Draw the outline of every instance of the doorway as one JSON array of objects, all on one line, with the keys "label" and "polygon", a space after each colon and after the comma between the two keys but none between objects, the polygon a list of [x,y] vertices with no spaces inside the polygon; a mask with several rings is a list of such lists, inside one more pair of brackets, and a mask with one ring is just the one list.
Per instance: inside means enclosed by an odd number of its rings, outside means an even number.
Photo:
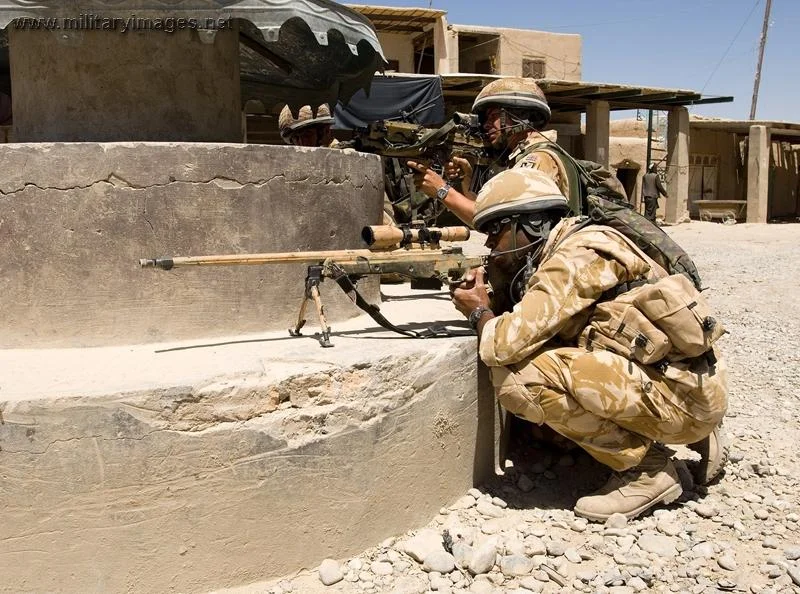
[{"label": "doorway", "polygon": [[639,175],[641,168],[639,164],[633,161],[627,159],[614,166],[616,176],[624,188],[628,201],[634,208],[638,209],[638,197],[636,192]]}]

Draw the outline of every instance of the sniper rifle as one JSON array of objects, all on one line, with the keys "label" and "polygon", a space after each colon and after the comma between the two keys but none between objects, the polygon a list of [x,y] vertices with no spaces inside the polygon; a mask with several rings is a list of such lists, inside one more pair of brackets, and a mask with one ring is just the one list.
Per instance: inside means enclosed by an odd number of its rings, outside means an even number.
[{"label": "sniper rifle", "polygon": [[291,336],[301,336],[301,330],[306,322],[306,310],[310,300],[315,305],[321,329],[320,343],[322,347],[332,347],[330,340],[331,329],[326,320],[319,287],[326,277],[334,280],[348,297],[382,327],[406,336],[417,338],[453,336],[453,332],[434,325],[422,332],[397,327],[382,315],[378,306],[368,303],[357,290],[357,281],[368,275],[395,274],[410,279],[412,289],[439,289],[444,284],[460,284],[460,280],[468,270],[483,265],[485,258],[465,256],[461,248],[454,246],[441,247],[440,242],[467,241],[471,231],[466,227],[444,227],[440,228],[418,227],[367,226],[362,229],[362,238],[370,249],[355,249],[324,251],[173,257],[138,260],[141,267],[168,270],[178,267],[280,264],[299,263],[308,264],[304,294],[296,324],[288,330]]}]

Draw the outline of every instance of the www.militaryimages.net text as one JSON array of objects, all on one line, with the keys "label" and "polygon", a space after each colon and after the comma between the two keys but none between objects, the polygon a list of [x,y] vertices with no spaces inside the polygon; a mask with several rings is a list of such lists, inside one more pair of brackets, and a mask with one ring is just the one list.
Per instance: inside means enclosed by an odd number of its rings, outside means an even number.
[{"label": "www.militaryimages.net text", "polygon": [[194,30],[200,29],[217,30],[226,30],[232,26],[232,20],[223,18],[160,17],[152,18],[133,15],[125,18],[109,17],[88,13],[73,17],[43,17],[39,18],[27,17],[16,19],[13,25],[15,29],[31,31],[39,30],[46,31],[105,31],[122,33],[142,31],[161,31],[169,33],[187,29]]}]

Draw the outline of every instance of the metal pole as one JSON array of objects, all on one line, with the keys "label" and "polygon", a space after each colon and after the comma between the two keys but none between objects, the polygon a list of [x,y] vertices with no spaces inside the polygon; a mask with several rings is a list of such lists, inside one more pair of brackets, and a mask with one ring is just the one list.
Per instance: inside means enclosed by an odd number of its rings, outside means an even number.
[{"label": "metal pole", "polygon": [[648,112],[648,134],[647,138],[646,159],[646,171],[649,171],[652,159],[651,155],[652,151],[652,144],[653,122],[653,111],[651,108]]},{"label": "metal pole", "polygon": [[760,83],[762,67],[768,31],[772,0],[767,0],[766,4],[759,49],[759,56],[755,75],[754,86],[750,115],[750,120],[755,120],[756,110]]}]

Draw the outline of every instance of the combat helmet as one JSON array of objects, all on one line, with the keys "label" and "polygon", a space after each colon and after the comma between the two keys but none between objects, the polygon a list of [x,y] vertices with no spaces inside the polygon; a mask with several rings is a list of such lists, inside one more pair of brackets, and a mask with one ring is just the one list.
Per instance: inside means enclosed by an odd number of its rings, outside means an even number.
[{"label": "combat helmet", "polygon": [[306,105],[300,108],[296,118],[288,105],[283,108],[279,116],[278,124],[281,137],[287,144],[291,144],[290,139],[291,135],[309,126],[318,125],[332,125],[335,121],[327,104],[322,104],[318,107],[315,115],[310,105]]},{"label": "combat helmet", "polygon": [[525,229],[531,216],[520,216],[543,214],[553,215],[559,218],[567,214],[569,209],[567,200],[551,177],[541,171],[525,167],[519,167],[503,171],[488,181],[481,189],[476,200],[473,227],[479,231],[484,231],[488,223],[495,220],[507,218],[516,220],[520,218],[520,223]]},{"label": "combat helmet", "polygon": [[495,80],[484,87],[477,96],[473,104],[472,112],[480,115],[489,107],[493,105],[505,108],[514,112],[526,114],[529,122],[535,129],[540,130],[544,128],[550,120],[551,112],[543,92],[533,79],[522,77],[509,77]]}]

